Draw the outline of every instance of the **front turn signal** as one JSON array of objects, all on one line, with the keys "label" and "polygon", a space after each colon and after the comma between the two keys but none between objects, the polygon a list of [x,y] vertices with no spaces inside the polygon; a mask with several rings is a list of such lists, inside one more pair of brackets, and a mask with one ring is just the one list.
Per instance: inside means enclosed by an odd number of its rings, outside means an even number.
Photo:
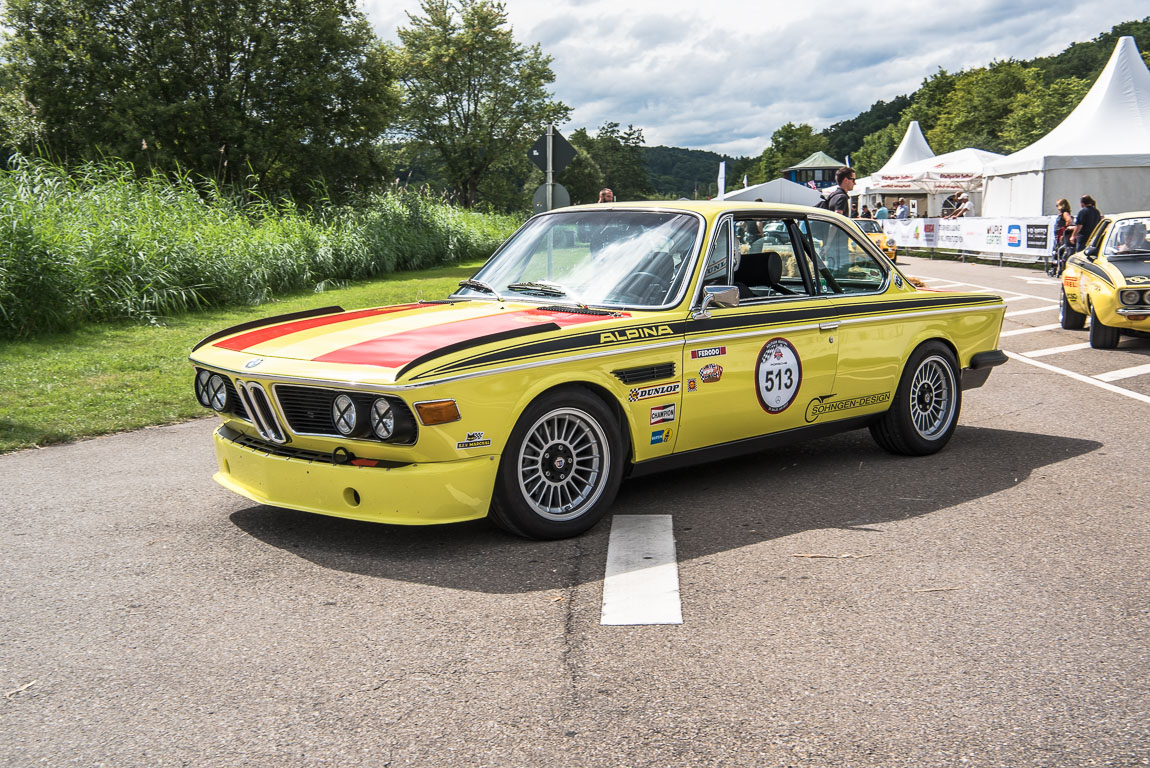
[{"label": "front turn signal", "polygon": [[425,426],[430,426],[458,421],[461,417],[457,404],[454,400],[439,400],[415,403],[415,407],[421,422]]}]

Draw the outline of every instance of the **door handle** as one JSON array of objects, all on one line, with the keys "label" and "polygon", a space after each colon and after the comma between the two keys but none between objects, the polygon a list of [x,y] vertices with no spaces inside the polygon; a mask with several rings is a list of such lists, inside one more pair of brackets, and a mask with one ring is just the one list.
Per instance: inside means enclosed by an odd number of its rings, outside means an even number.
[{"label": "door handle", "polygon": [[820,330],[829,331],[837,329],[840,325],[840,321],[830,321],[828,322],[820,322]]}]

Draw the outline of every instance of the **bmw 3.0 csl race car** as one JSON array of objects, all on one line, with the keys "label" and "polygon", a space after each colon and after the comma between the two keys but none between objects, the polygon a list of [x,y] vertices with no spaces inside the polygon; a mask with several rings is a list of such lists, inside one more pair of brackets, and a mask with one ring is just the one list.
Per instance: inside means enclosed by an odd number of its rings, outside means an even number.
[{"label": "bmw 3.0 csl race car", "polygon": [[[214,436],[221,484],[257,502],[341,517],[400,524],[446,523],[488,516],[513,533],[540,538],[571,537],[591,527],[608,510],[623,478],[864,426],[887,451],[910,455],[930,454],[945,446],[957,423],[963,390],[979,386],[1006,356],[996,348],[1006,305],[995,295],[917,290],[847,219],[813,208],[763,204],[703,202],[601,205],[567,208],[534,216],[476,274],[445,300],[349,311],[332,307],[236,326],[202,340],[192,352],[196,397],[223,418]],[[780,234],[771,244],[746,249],[735,233],[751,228]]]},{"label": "bmw 3.0 csl race car", "polygon": [[1095,229],[1085,249],[1068,260],[1062,275],[1062,291],[1060,297],[1060,321],[1063,329],[1081,330],[1090,318],[1089,341],[1092,348],[1109,349],[1117,347],[1123,333],[1138,335],[1150,333],[1150,212],[1136,212],[1104,217]]}]

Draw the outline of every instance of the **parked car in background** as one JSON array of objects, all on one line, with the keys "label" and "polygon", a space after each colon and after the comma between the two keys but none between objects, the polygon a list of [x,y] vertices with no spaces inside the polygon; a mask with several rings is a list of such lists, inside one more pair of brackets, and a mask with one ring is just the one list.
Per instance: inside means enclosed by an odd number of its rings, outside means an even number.
[{"label": "parked car in background", "polygon": [[1062,290],[1060,296],[1060,323],[1064,329],[1082,329],[1089,318],[1089,342],[1093,348],[1108,349],[1118,346],[1122,334],[1146,334],[1150,332],[1150,212],[1129,212],[1104,217],[1095,229],[1084,250],[1075,254],[1068,259],[1062,274]]},{"label": "parked car in background", "polygon": [[[716,202],[594,205],[561,209],[533,217],[452,295],[438,300],[350,311],[332,307],[232,327],[202,340],[191,353],[196,398],[222,418],[214,437],[220,484],[260,503],[355,519],[404,524],[446,523],[489,516],[506,530],[533,538],[558,538],[583,533],[607,512],[624,477],[659,472],[845,430],[868,427],[879,446],[895,454],[925,455],[942,449],[957,425],[964,390],[980,386],[1006,355],[996,349],[1006,304],[993,293],[919,292],[847,219],[812,207]],[[757,241],[757,247],[741,241],[753,223]]]},{"label": "parked car in background", "polygon": [[891,261],[897,263],[897,245],[894,239],[885,234],[879,221],[870,219],[851,219]]}]

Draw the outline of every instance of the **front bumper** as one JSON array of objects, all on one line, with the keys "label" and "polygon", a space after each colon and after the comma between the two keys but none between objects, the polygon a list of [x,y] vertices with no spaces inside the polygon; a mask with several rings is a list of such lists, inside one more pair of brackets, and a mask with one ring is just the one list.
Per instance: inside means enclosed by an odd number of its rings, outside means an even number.
[{"label": "front bumper", "polygon": [[485,456],[454,461],[384,466],[359,466],[284,454],[277,446],[259,444],[249,439],[236,439],[238,434],[221,425],[213,435],[219,470],[212,478],[220,485],[258,503],[332,516],[382,523],[413,525],[457,522],[485,517],[489,508],[498,466],[498,456]]}]

